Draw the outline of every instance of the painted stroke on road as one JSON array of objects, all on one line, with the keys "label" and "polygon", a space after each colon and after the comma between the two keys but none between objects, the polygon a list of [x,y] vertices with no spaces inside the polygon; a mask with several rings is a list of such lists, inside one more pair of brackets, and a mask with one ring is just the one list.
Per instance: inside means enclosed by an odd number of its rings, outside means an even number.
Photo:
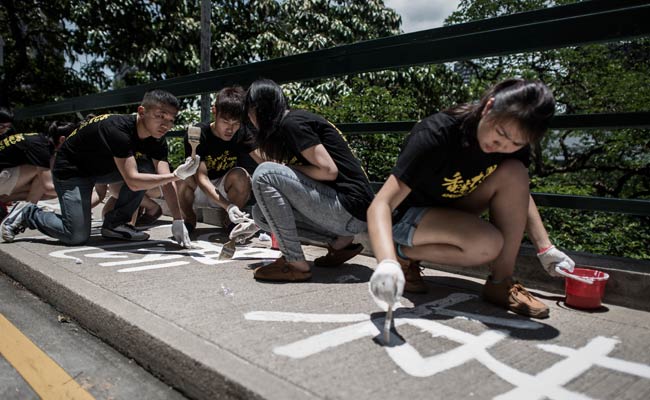
[{"label": "painted stroke on road", "polygon": [[[539,329],[543,325],[530,320],[502,318],[464,312],[450,309],[453,305],[476,298],[475,295],[456,293],[442,299],[422,304],[410,310],[399,310],[395,317],[395,327],[410,325],[429,333],[434,337],[443,337],[460,344],[455,349],[428,357],[423,357],[411,344],[392,334],[391,344],[383,347],[389,356],[405,373],[417,377],[429,377],[471,361],[477,361],[504,380],[513,385],[513,389],[496,397],[500,399],[590,399],[590,397],[567,389],[563,386],[595,366],[621,372],[650,380],[650,366],[608,356],[619,341],[613,338],[598,336],[591,339],[582,347],[575,349],[557,345],[539,344],[536,348],[565,357],[565,358],[535,375],[524,373],[498,360],[489,353],[490,348],[508,336],[508,330],[488,330],[476,335],[459,330],[430,319],[422,318],[437,314],[454,318],[461,318],[486,324],[519,329]],[[273,348],[273,353],[295,359],[301,359],[359,339],[380,337],[383,317],[372,319],[368,314],[317,314],[256,311],[245,314],[246,319],[256,321],[327,323],[352,323],[346,326],[330,330],[299,341]]]},{"label": "painted stroke on road", "polygon": [[[218,260],[223,245],[218,243],[210,242],[201,237],[196,241],[192,242],[193,249],[181,249],[175,242],[168,240],[117,243],[95,246],[76,247],[52,252],[48,255],[57,258],[71,260],[78,264],[83,263],[83,258],[103,260],[98,265],[104,267],[120,267],[116,272],[124,273],[137,272],[188,265],[195,261],[204,265],[215,265],[227,263],[233,260],[250,259],[275,259],[281,255],[278,251],[268,249],[243,246],[238,246],[231,260]],[[174,248],[168,250],[167,246]]]}]

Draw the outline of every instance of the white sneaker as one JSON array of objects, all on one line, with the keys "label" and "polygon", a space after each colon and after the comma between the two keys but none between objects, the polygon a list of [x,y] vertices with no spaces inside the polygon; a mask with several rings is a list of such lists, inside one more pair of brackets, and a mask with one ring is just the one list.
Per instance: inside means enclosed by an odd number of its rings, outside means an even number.
[{"label": "white sneaker", "polygon": [[14,205],[11,210],[2,222],[0,228],[2,239],[6,242],[14,242],[15,236],[25,231],[27,227],[27,222],[23,216],[23,209],[31,203],[27,202],[19,202]]}]

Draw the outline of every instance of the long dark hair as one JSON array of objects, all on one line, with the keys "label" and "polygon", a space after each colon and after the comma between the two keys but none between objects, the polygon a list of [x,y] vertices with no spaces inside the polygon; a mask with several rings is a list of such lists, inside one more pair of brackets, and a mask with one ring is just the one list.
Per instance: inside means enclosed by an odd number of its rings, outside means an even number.
[{"label": "long dark hair", "polygon": [[54,121],[49,125],[47,135],[51,141],[54,145],[58,145],[61,137],[67,137],[77,128],[79,124],[71,122],[58,121]]},{"label": "long dark hair", "polygon": [[555,111],[555,101],[552,93],[548,87],[539,80],[507,79],[493,86],[486,91],[477,103],[466,103],[444,111],[443,112],[462,120],[461,129],[468,140],[475,140],[477,128],[484,109],[490,99],[494,97],[494,102],[490,111],[489,118],[498,121],[516,121],[522,131],[527,138],[529,143],[533,143],[541,139],[548,128]]},{"label": "long dark hair", "polygon": [[267,79],[261,79],[252,83],[247,91],[244,106],[244,112],[246,116],[252,110],[255,114],[257,123],[256,138],[260,150],[264,155],[268,159],[279,161],[287,161],[290,156],[286,143],[286,140],[279,128],[280,123],[285,113],[288,109],[287,101],[281,88],[278,84],[271,80]]}]

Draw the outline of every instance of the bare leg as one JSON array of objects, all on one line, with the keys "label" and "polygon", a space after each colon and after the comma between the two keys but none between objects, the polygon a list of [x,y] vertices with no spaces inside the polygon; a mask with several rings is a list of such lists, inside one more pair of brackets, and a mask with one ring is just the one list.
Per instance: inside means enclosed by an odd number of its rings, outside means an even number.
[{"label": "bare leg", "polygon": [[234,169],[229,172],[225,178],[224,187],[228,198],[230,202],[241,208],[245,206],[249,199],[251,194],[251,180],[249,175],[242,169]]},{"label": "bare leg", "polygon": [[489,210],[491,223],[499,230],[503,238],[503,247],[491,264],[492,278],[497,281],[513,275],[516,259],[520,246],[526,224],[529,199],[529,186],[528,171],[522,163],[516,160],[510,159],[501,163],[495,172],[486,179],[474,193],[458,202],[457,206],[474,213],[479,213],[487,207]]},{"label": "bare leg", "polygon": [[184,180],[178,181],[177,184],[179,203],[183,217],[186,223],[192,226],[196,226],[197,218],[193,209],[193,205],[195,197],[194,193],[197,186],[194,176],[192,176]]},{"label": "bare leg", "polygon": [[[493,279],[500,280],[513,274],[516,257],[521,241],[526,223],[529,191],[527,170],[520,161],[506,159],[473,193],[453,204],[456,209],[444,208],[436,208],[429,210],[420,223],[414,235],[414,246],[410,248],[402,247],[403,254],[410,258],[448,265],[469,266],[491,263]],[[490,224],[477,217],[487,208],[490,212]]]},{"label": "bare leg", "polygon": [[120,192],[121,187],[122,183],[107,184],[107,194],[108,198],[102,210],[102,216],[104,216],[109,212],[113,210]]},{"label": "bare leg", "polygon": [[414,247],[401,247],[403,254],[413,260],[424,260],[436,263],[455,266],[476,266],[492,261],[499,253],[503,245],[503,238],[499,231],[489,223],[468,212],[449,208],[432,208],[427,211],[416,230],[413,239]]},{"label": "bare leg", "polygon": [[93,208],[102,202],[105,198],[107,194],[108,190],[108,185],[106,184],[96,184],[91,198],[91,208]]},{"label": "bare leg", "polygon": [[42,184],[38,178],[40,171],[38,167],[31,165],[21,165],[19,168],[19,176],[12,193],[7,196],[8,201],[25,200],[36,204],[40,199],[43,193]]},{"label": "bare leg", "polygon": [[141,207],[144,208],[146,213],[153,216],[157,214],[161,208],[159,204],[154,201],[146,195],[145,195],[141,203]]}]

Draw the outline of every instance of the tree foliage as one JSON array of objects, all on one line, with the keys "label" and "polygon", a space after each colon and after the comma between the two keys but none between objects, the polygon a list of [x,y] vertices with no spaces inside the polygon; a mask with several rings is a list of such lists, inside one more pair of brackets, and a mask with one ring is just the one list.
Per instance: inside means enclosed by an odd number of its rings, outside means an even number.
[{"label": "tree foliage", "polygon": [[[5,60],[0,87],[0,104],[19,107],[195,73],[199,71],[200,0],[149,1],[145,0],[0,0],[0,33],[5,42]],[[413,120],[451,106],[478,98],[486,87],[509,76],[542,79],[554,91],[561,114],[646,111],[650,100],[650,40],[645,39],[508,55],[456,63],[405,68],[283,85],[292,105],[319,112],[334,123]],[[400,30],[400,17],[380,0],[212,0],[211,65],[213,70],[397,34]],[[531,186],[534,191],[628,198],[650,199],[650,136],[647,130],[633,129],[553,130],[534,148]],[[648,259],[650,219],[609,214],[551,209],[541,210],[555,240],[565,248]],[[382,134],[347,137],[374,181],[383,181],[391,169],[402,141],[402,135]],[[571,3],[575,0],[461,0],[458,9],[445,22],[449,25]],[[181,127],[197,119],[194,111],[185,109],[180,120]]]},{"label": "tree foliage", "polygon": [[[647,111],[650,100],[650,39],[636,40],[565,48],[540,52],[533,52],[462,62],[461,67],[469,78],[468,87],[476,98],[481,89],[496,81],[512,76],[540,79],[551,87],[555,95],[560,113],[577,114]],[[532,168],[533,177],[532,186],[533,191],[621,198],[650,199],[650,136],[647,129],[608,129],[580,130],[567,129],[551,131],[535,149]],[[554,238],[566,248],[605,254],[647,258],[650,245],[650,218],[634,217],[617,214],[545,209],[541,211]],[[504,15],[575,2],[566,0],[506,0],[495,2],[488,0],[462,0],[457,10],[445,21],[450,24]]]}]

